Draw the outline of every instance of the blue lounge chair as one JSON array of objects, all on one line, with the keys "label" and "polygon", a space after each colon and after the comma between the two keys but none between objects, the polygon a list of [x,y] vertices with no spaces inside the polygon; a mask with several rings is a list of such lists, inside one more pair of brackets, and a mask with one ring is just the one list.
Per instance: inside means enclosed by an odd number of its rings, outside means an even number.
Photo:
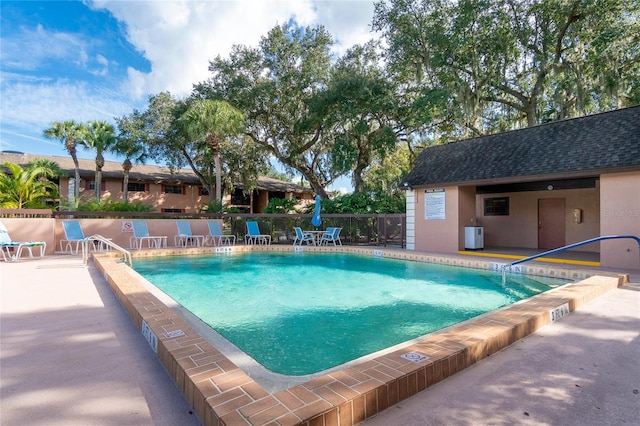
[{"label": "blue lounge chair", "polygon": [[315,245],[315,239],[313,235],[312,234],[304,233],[300,227],[294,227],[295,232],[296,236],[294,240],[293,245],[302,245],[303,242],[305,242],[309,245],[310,244]]},{"label": "blue lounge chair", "polygon": [[194,235],[191,229],[190,222],[185,220],[179,220],[176,222],[178,230],[178,234],[174,236],[174,243],[176,247],[187,247],[188,245],[197,246],[199,247],[204,245],[205,235]]},{"label": "blue lounge chair", "polygon": [[80,246],[86,238],[84,234],[79,221],[63,221],[62,224],[65,235],[65,239],[60,240],[60,250],[64,253],[68,251],[73,255],[77,254],[79,250]]},{"label": "blue lounge chair", "polygon": [[9,235],[8,231],[4,224],[0,221],[0,248],[4,261],[14,261],[20,259],[23,248],[27,249],[30,258],[34,258],[32,250],[35,246],[40,248],[40,258],[44,257],[44,255],[46,248],[46,242],[42,241],[13,241]]},{"label": "blue lounge chair", "polygon": [[142,249],[144,242],[146,240],[148,248],[159,248],[167,246],[167,236],[151,236],[149,233],[146,221],[132,221],[134,236],[130,237],[130,248],[135,249]]},{"label": "blue lounge chair", "polygon": [[211,242],[212,245],[217,246],[225,244],[228,245],[235,245],[236,241],[236,235],[224,235],[221,229],[219,221],[208,221],[209,233],[207,240]]},{"label": "blue lounge chair", "polygon": [[271,235],[261,234],[259,228],[258,223],[254,221],[246,221],[247,233],[245,236],[245,244],[256,244],[271,245]]},{"label": "blue lounge chair", "polygon": [[334,246],[338,245],[343,246],[340,237],[341,227],[328,227],[325,232],[322,236],[320,241],[320,245],[328,245],[329,242],[333,243]]}]

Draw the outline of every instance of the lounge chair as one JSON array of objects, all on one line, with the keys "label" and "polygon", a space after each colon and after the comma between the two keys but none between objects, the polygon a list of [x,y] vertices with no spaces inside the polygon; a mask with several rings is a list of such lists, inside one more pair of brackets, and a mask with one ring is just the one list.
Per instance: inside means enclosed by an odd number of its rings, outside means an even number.
[{"label": "lounge chair", "polygon": [[132,221],[134,236],[130,236],[130,248],[135,249],[142,249],[144,242],[146,240],[148,248],[159,248],[167,246],[167,236],[151,236],[149,233],[146,221]]},{"label": "lounge chair", "polygon": [[46,242],[42,241],[13,241],[9,235],[7,229],[4,224],[0,221],[0,248],[4,261],[14,261],[20,258],[23,248],[27,249],[30,258],[34,258],[32,250],[35,246],[40,248],[40,258],[44,257],[46,246]]},{"label": "lounge chair", "polygon": [[254,221],[246,221],[247,233],[245,236],[245,244],[260,244],[271,245],[271,236],[264,234],[260,234],[258,223]]},{"label": "lounge chair", "polygon": [[208,221],[209,235],[207,235],[207,241],[210,241],[212,245],[217,246],[225,244],[228,245],[235,245],[236,241],[236,235],[224,235],[221,229],[219,221]]},{"label": "lounge chair", "polygon": [[188,245],[197,246],[199,247],[204,245],[205,235],[194,235],[191,229],[190,222],[185,220],[179,220],[175,223],[177,224],[178,234],[174,236],[174,243],[176,247],[187,247]]},{"label": "lounge chair", "polygon": [[320,241],[320,245],[328,245],[329,242],[333,243],[334,246],[338,245],[343,246],[339,235],[341,231],[342,227],[328,227],[325,232],[322,236]]},{"label": "lounge chair", "polygon": [[301,228],[299,227],[294,227],[295,232],[296,236],[294,240],[293,245],[302,245],[303,242],[305,242],[309,245],[310,244],[315,245],[315,240],[314,235],[303,232]]},{"label": "lounge chair", "polygon": [[77,254],[81,245],[86,238],[84,234],[79,221],[63,221],[62,224],[65,235],[65,239],[60,240],[60,249],[64,254],[68,251],[73,255]]},{"label": "lounge chair", "polygon": [[[86,238],[79,221],[63,221],[62,224],[65,235],[65,239],[60,241],[60,250],[64,253],[68,251],[73,255],[78,253],[82,243],[86,240]],[[88,249],[96,251],[101,251],[108,250],[109,246],[101,241],[94,239]],[[112,241],[108,237],[107,240]]]}]

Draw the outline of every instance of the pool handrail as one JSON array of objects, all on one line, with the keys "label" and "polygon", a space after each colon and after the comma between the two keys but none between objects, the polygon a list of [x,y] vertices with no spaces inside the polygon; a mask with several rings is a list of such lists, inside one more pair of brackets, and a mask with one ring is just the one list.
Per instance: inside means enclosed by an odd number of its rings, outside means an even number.
[{"label": "pool handrail", "polygon": [[83,261],[86,266],[88,262],[89,250],[89,243],[92,241],[97,241],[103,244],[113,248],[118,251],[122,253],[124,257],[123,261],[132,267],[132,260],[131,253],[122,247],[115,243],[110,239],[98,234],[92,234],[84,239],[82,245]]},{"label": "pool handrail", "polygon": [[633,235],[612,235],[608,236],[602,236],[567,245],[565,246],[527,257],[501,266],[502,278],[503,286],[506,282],[506,274],[507,268],[532,260],[562,251],[576,247],[600,241],[612,239],[625,239],[627,238],[636,240],[640,250],[640,237]]}]

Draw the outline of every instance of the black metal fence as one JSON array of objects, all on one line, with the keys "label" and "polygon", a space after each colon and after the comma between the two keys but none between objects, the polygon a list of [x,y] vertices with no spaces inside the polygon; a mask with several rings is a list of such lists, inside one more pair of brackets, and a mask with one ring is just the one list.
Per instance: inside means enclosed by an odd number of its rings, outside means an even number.
[{"label": "black metal fence", "polygon": [[[273,244],[291,244],[295,238],[294,227],[300,227],[304,230],[313,230],[317,229],[311,224],[312,214],[196,214],[174,213],[104,212],[54,211],[53,216],[60,219],[83,218],[106,218],[145,219],[223,219],[225,233],[235,234],[242,241],[246,233],[246,221],[253,221],[258,222],[261,233],[271,235]],[[326,214],[321,216],[322,224],[317,230],[321,230],[330,227],[342,227],[340,237],[342,242],[347,245],[390,246],[405,247],[406,214]]]}]

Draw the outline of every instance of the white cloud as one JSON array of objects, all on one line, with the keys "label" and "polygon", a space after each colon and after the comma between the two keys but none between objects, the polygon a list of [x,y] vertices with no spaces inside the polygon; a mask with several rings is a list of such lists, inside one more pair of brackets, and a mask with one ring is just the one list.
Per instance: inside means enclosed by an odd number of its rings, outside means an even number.
[{"label": "white cloud", "polygon": [[129,68],[125,91],[136,98],[163,91],[171,91],[174,95],[183,96],[189,94],[193,85],[210,77],[208,69],[209,62],[219,55],[226,58],[234,44],[256,46],[261,38],[273,27],[293,19],[300,25],[323,24],[340,44],[335,48],[339,54],[355,43],[363,43],[371,38],[368,27],[372,19],[373,1],[319,1],[299,0],[251,1],[185,1],[125,2],[114,0],[97,0],[91,3],[93,7],[107,9],[119,20],[125,24],[128,41],[138,49],[151,64],[151,71],[147,73]]},{"label": "white cloud", "polygon": [[[96,0],[88,4],[95,9],[106,9],[123,25],[127,39],[151,65],[150,72],[129,67],[119,87],[113,87],[114,70],[120,64],[112,53],[101,55],[96,48],[109,40],[95,40],[80,33],[54,31],[41,25],[20,28],[14,35],[2,34],[0,89],[2,100],[0,123],[0,147],[38,152],[47,149],[41,144],[34,148],[29,146],[52,122],[72,119],[82,122],[101,119],[112,121],[114,116],[129,114],[136,108],[144,108],[147,96],[167,90],[178,96],[189,95],[194,84],[209,79],[208,64],[218,55],[226,58],[234,44],[254,46],[276,25],[292,20],[302,26],[323,24],[336,40],[335,52],[340,54],[355,43],[362,43],[374,36],[369,31],[373,10],[373,1],[268,0],[202,1],[180,0],[148,1]],[[64,67],[63,73],[53,74],[49,69],[59,70]]]},{"label": "white cloud", "polygon": [[113,121],[113,117],[130,113],[132,109],[131,105],[117,93],[104,89],[97,88],[88,84],[61,80],[53,82],[49,81],[23,81],[22,79],[6,80],[9,75],[3,75],[2,123],[40,133],[53,122],[71,119],[81,122],[96,120],[102,120]]},{"label": "white cloud", "polygon": [[5,37],[2,38],[2,48],[0,52],[4,69],[19,69],[24,71],[33,70],[37,68],[45,62],[53,60],[77,60],[78,52],[84,52],[85,42],[76,35],[69,33],[48,31],[41,26],[43,25],[38,25],[32,30],[23,27],[17,36],[9,38]]}]

